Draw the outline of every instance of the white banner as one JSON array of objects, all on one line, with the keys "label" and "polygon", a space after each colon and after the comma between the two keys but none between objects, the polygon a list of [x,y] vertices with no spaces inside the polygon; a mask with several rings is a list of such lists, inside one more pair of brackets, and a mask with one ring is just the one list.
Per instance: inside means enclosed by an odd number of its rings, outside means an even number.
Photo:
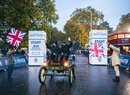
[{"label": "white banner", "polygon": [[100,30],[102,31],[98,30],[92,30],[91,33],[89,47],[89,60],[90,64],[97,65],[107,65],[107,31],[105,30]]},{"label": "white banner", "polygon": [[43,31],[29,31],[29,65],[41,65],[43,62],[44,61],[46,60],[46,33]]},{"label": "white banner", "polygon": [[93,30],[91,31],[89,37],[90,35],[90,39],[97,39],[97,38],[101,39],[102,38],[107,39],[107,30]]},{"label": "white banner", "polygon": [[43,56],[46,51],[45,46],[46,48],[45,41],[46,40],[29,40],[29,46],[30,48],[29,49],[30,53],[29,51],[29,56]]}]

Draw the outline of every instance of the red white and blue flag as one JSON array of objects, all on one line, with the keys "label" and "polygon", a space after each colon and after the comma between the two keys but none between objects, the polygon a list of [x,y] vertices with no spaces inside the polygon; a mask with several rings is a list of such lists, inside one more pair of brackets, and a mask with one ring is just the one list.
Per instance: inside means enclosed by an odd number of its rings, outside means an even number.
[{"label": "red white and blue flag", "polygon": [[94,42],[96,43],[91,43],[89,44],[89,48],[90,56],[95,57],[99,57],[100,58],[105,57],[103,48],[103,44],[102,43],[98,43]]},{"label": "red white and blue flag", "polygon": [[11,30],[8,34],[6,38],[6,42],[9,43],[13,46],[14,46],[18,47],[21,42],[22,42],[23,38],[24,37],[26,33],[25,33],[14,28],[11,28]]}]

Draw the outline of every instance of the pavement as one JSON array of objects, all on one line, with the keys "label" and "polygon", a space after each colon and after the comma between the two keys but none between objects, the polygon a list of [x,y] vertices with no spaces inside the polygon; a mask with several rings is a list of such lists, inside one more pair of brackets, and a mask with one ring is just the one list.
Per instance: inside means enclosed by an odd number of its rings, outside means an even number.
[{"label": "pavement", "polygon": [[121,68],[121,73],[120,82],[118,83],[113,82],[112,79],[113,77],[114,79],[114,71],[112,67],[104,66],[96,66],[88,65],[87,62],[87,58],[82,55],[77,55],[76,58],[76,77],[71,87],[70,87],[68,79],[68,77],[55,77],[52,79],[49,77],[47,77],[45,85],[41,85],[38,80],[39,66],[33,66],[29,67],[25,66],[26,67],[15,68],[12,75],[12,81],[10,82],[7,81],[7,72],[5,71],[0,71],[0,95],[130,95],[130,73],[126,71],[127,70]]}]

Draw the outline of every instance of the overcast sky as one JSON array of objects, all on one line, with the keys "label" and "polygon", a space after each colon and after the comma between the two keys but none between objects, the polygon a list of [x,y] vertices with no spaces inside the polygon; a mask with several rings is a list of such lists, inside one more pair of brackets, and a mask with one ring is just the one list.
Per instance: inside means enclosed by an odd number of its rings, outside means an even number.
[{"label": "overcast sky", "polygon": [[64,26],[66,22],[66,21],[70,19],[70,16],[75,9],[78,8],[85,8],[89,6],[91,6],[97,10],[98,11],[103,12],[104,16],[105,14],[104,20],[109,22],[110,26],[114,28],[114,30],[119,22],[120,17],[121,19],[121,15],[125,14],[130,13],[130,0],[55,0],[56,2],[56,6],[57,12],[55,12],[59,15],[59,19],[57,24],[56,25],[57,29],[62,31]]}]

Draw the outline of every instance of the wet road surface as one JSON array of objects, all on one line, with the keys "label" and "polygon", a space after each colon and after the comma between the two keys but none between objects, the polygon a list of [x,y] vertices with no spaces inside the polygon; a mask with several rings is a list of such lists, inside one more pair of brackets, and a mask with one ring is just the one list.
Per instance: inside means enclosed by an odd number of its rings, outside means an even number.
[{"label": "wet road surface", "polygon": [[6,71],[0,71],[0,95],[130,95],[130,73],[125,71],[124,69],[121,69],[121,79],[120,83],[114,83],[112,80],[113,76],[114,78],[114,73],[113,68],[105,66],[92,66],[87,64],[87,60],[85,57],[81,56],[77,55],[79,56],[76,56],[76,78],[73,82],[72,86],[70,87],[68,79],[68,77],[55,77],[52,79],[49,77],[47,77],[45,85],[41,85],[38,80],[38,76],[39,68],[41,67],[34,67],[36,66],[29,67],[25,67],[15,68],[12,76],[13,80],[11,82],[7,82],[6,76],[7,77]]}]

